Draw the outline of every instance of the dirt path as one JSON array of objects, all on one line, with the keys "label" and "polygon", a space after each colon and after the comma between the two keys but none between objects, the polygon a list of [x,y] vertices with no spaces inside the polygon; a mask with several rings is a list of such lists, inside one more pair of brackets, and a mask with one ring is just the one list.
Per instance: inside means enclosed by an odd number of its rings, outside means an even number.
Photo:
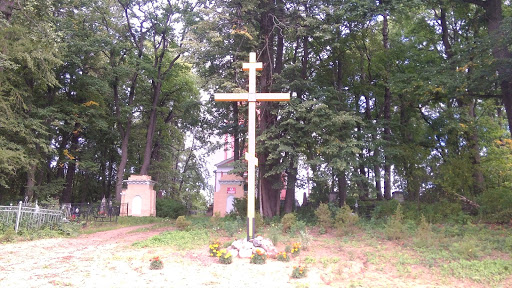
[{"label": "dirt path", "polygon": [[[142,227],[150,228],[150,224],[145,226],[131,227],[65,239],[47,239],[34,241],[0,245],[0,287],[99,287],[103,288],[114,287],[246,287],[250,288],[297,287],[484,287],[433,275],[421,267],[413,267],[413,273],[398,273],[393,269],[385,269],[369,262],[368,255],[369,248],[361,247],[353,248],[337,246],[335,250],[332,245],[319,241],[314,243],[313,249],[287,263],[270,260],[264,265],[249,264],[249,260],[235,258],[232,265],[218,264],[215,258],[207,257],[206,248],[185,252],[175,251],[168,247],[150,248],[135,248],[130,245],[135,241],[146,239],[165,230],[166,228],[139,232]],[[289,278],[294,265],[303,263],[308,255],[317,260],[316,264],[312,264],[307,278],[301,279]],[[164,270],[149,270],[149,260],[155,256],[160,256],[164,263]]]}]

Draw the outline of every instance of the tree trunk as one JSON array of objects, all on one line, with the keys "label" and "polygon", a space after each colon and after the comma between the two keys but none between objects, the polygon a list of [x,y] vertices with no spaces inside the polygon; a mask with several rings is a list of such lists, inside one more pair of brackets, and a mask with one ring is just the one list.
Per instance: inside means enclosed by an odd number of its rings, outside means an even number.
[{"label": "tree trunk", "polygon": [[33,200],[34,195],[35,177],[36,172],[37,168],[37,163],[31,163],[29,168],[27,172],[27,179],[25,191],[25,197],[29,202]]},{"label": "tree trunk", "polygon": [[233,110],[233,122],[234,128],[233,133],[234,143],[233,147],[234,157],[234,161],[238,161],[241,157],[240,144],[239,113],[238,102],[236,102],[236,101],[231,103]]},{"label": "tree trunk", "polygon": [[157,80],[153,80],[152,83],[153,96],[152,99],[153,100],[151,109],[147,131],[146,138],[146,144],[144,152],[143,161],[140,172],[141,175],[148,175],[150,165],[152,156],[153,144],[154,134],[156,129],[157,115],[157,109],[159,101],[161,89],[162,82]]},{"label": "tree trunk", "polygon": [[487,24],[488,30],[492,40],[493,45],[492,50],[493,57],[496,59],[498,75],[502,78],[500,82],[500,86],[502,95],[502,98],[506,113],[509,126],[509,132],[512,128],[512,80],[510,80],[510,72],[508,71],[510,68],[509,62],[511,61],[512,55],[508,48],[506,43],[503,39],[507,38],[502,34],[506,32],[501,29],[500,30],[503,18],[502,5],[503,0],[489,0],[485,1],[479,0],[463,0],[466,2],[478,5],[484,8],[486,12]]},{"label": "tree trunk", "polygon": [[[115,193],[117,201],[121,201],[121,196],[123,184],[124,176],[124,172],[127,164],[128,156],[128,149],[129,139],[131,134],[132,118],[132,114],[130,113],[127,118],[128,118],[124,124],[122,120],[121,109],[121,102],[119,94],[119,79],[115,77],[113,84],[114,102],[117,125],[121,138],[121,157],[120,162],[117,168]],[[135,72],[132,77],[130,86],[128,94],[128,107],[132,106],[134,99],[138,76],[138,72]]]},{"label": "tree trunk", "polygon": [[287,170],[287,183],[285,200],[284,207],[284,213],[289,213],[293,212],[295,204],[295,187],[297,180],[298,169],[297,168],[296,161],[295,157],[290,157],[290,161],[289,166]]},{"label": "tree trunk", "polygon": [[[261,92],[270,92],[272,84],[272,79],[274,64],[274,36],[273,32],[274,24],[274,2],[268,1],[262,1],[260,7],[264,9],[259,20],[261,29],[260,31],[261,39],[261,56],[259,60],[263,63],[263,70],[261,74],[260,81]],[[258,168],[260,183],[260,189],[262,205],[262,213],[264,217],[272,217],[279,214],[280,204],[280,191],[282,187],[282,179],[281,175],[277,174],[265,176],[273,167],[275,163],[268,161],[269,151],[258,151],[258,160],[259,164]],[[267,128],[275,125],[277,121],[277,113],[276,115],[277,105],[275,102],[261,102],[259,108],[260,112],[259,129],[259,135],[262,135]]]},{"label": "tree trunk", "polygon": [[[484,177],[481,168],[480,164],[481,160],[480,155],[479,141],[478,134],[476,130],[476,127],[472,127],[472,128],[468,137],[468,141],[473,168],[473,191],[474,195],[480,195],[484,190]],[[476,120],[475,108],[476,104],[474,100],[469,104],[469,116],[473,119],[473,123]]]},{"label": "tree trunk", "polygon": [[339,207],[342,207],[346,202],[347,192],[348,182],[347,184],[346,174],[345,172],[341,172],[337,174],[338,186],[338,193]]},{"label": "tree trunk", "polygon": [[71,138],[70,154],[75,158],[73,159],[69,159],[67,167],[66,180],[65,187],[62,193],[61,203],[71,203],[72,191],[74,178],[76,171],[76,154],[79,147],[79,143],[81,124],[77,122],[74,127]]},{"label": "tree trunk", "polygon": [[[384,83],[385,81],[384,102],[383,112],[384,124],[384,132],[383,139],[387,147],[391,140],[391,130],[390,126],[391,118],[391,91],[389,86],[387,77],[388,73],[388,67],[386,64],[385,69],[385,76]],[[391,181],[391,162],[388,153],[385,153],[384,158],[384,198],[388,200],[392,198],[391,192],[392,188]],[[383,47],[385,51],[389,51],[388,28],[388,13],[384,11],[383,15],[383,25],[382,29],[383,43]]]}]

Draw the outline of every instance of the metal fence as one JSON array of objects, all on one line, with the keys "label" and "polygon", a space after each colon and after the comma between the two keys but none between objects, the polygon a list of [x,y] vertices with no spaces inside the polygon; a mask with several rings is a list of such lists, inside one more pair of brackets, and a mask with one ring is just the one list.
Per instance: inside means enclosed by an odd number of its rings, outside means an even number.
[{"label": "metal fence", "polygon": [[18,206],[0,206],[0,223],[10,227],[12,225],[17,233],[20,227],[28,229],[38,229],[45,225],[53,226],[62,221],[63,217],[62,211],[58,210],[45,209],[38,206],[33,207],[27,206],[23,206],[23,203],[20,201]]},{"label": "metal fence", "polygon": [[110,202],[103,201],[100,203],[66,203],[62,204],[62,210],[64,214],[64,217],[70,221],[92,221],[113,222],[117,222],[117,219],[120,214],[120,206],[114,205]]}]

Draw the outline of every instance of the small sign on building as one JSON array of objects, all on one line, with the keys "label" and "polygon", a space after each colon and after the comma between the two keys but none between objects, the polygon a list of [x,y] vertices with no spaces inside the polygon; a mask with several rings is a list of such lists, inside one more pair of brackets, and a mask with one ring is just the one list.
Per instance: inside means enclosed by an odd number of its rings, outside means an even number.
[{"label": "small sign on building", "polygon": [[236,194],[236,188],[234,187],[227,187],[227,193],[230,194]]}]

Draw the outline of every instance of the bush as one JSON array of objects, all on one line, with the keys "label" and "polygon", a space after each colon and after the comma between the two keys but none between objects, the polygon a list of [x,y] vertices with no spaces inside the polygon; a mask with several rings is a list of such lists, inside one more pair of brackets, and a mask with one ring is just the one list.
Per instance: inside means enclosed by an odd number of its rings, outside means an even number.
[{"label": "bush", "polygon": [[161,198],[156,200],[156,216],[158,217],[175,219],[180,216],[183,216],[187,214],[187,209],[185,205],[181,202],[173,199],[171,198]]},{"label": "bush", "polygon": [[298,233],[302,232],[306,230],[306,223],[302,221],[297,221],[291,226],[290,231],[290,233],[294,235]]},{"label": "bush", "polygon": [[239,216],[244,218],[247,217],[247,205],[248,199],[247,201],[247,196],[245,196],[241,198],[235,198],[233,204],[234,210],[229,214],[234,214],[235,216]]},{"label": "bush", "polygon": [[267,255],[259,249],[256,249],[251,256],[250,261],[250,263],[255,264],[265,264],[267,259]]},{"label": "bush", "polygon": [[395,214],[390,217],[387,222],[384,232],[388,240],[399,240],[405,238],[406,235],[405,230],[403,215],[400,203],[396,208]]},{"label": "bush", "polygon": [[398,205],[401,204],[395,199],[391,199],[393,200],[383,201],[379,201],[375,203],[376,207],[373,211],[372,216],[373,219],[384,219],[389,217],[394,214],[396,210]]},{"label": "bush", "polygon": [[309,250],[309,248],[313,240],[313,238],[311,234],[309,232],[307,228],[303,230],[298,231],[300,232],[299,238],[301,243],[304,250]]},{"label": "bush", "polygon": [[481,205],[480,212],[485,219],[493,222],[500,223],[508,223],[511,219],[510,217],[512,213],[510,209],[512,206],[512,193],[510,193],[510,188],[506,187],[496,188],[487,190],[479,197],[478,201]]},{"label": "bush", "polygon": [[414,238],[414,243],[417,247],[424,248],[431,247],[435,244],[434,239],[434,234],[432,230],[431,224],[427,222],[425,216],[422,215]]},{"label": "bush", "polygon": [[321,203],[319,207],[316,209],[315,214],[317,218],[318,225],[325,231],[332,227],[333,221],[332,217],[331,216],[331,212],[329,209],[328,205],[324,203]]},{"label": "bush", "polygon": [[294,266],[292,271],[292,275],[290,275],[294,278],[302,278],[306,277],[307,273],[307,267],[303,266]]},{"label": "bush", "polygon": [[261,231],[263,229],[264,225],[264,220],[260,213],[256,213],[255,218],[255,226],[256,231]]},{"label": "bush", "polygon": [[344,206],[339,209],[338,210],[336,214],[335,221],[335,229],[336,227],[338,233],[342,235],[349,233],[350,231],[359,220],[358,214],[354,214],[349,206],[345,204]]},{"label": "bush", "polygon": [[187,220],[186,220],[185,216],[179,216],[176,220],[176,226],[179,230],[183,231],[188,229],[188,228],[191,224],[191,222]]},{"label": "bush", "polygon": [[308,225],[315,225],[317,221],[314,207],[311,205],[300,206],[296,211],[296,214],[297,220],[305,222]]},{"label": "bush", "polygon": [[218,251],[216,255],[217,255],[218,258],[220,263],[223,264],[231,264],[233,259],[232,254],[225,249],[221,249],[223,250]]},{"label": "bush", "polygon": [[289,214],[285,214],[281,220],[282,228],[283,233],[287,233],[290,229],[296,222],[296,216],[292,213],[287,213]]}]

